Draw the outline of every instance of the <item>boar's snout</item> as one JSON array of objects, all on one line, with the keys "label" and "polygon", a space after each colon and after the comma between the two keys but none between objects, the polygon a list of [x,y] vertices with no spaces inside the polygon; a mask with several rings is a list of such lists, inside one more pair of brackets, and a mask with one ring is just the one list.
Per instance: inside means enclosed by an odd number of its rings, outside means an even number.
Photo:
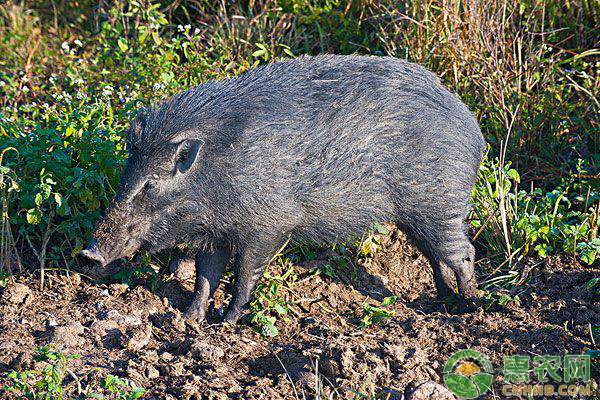
[{"label": "boar's snout", "polygon": [[85,257],[98,262],[103,266],[107,264],[104,257],[103,256],[100,252],[98,248],[97,243],[94,239],[86,249],[82,250],[81,254]]}]

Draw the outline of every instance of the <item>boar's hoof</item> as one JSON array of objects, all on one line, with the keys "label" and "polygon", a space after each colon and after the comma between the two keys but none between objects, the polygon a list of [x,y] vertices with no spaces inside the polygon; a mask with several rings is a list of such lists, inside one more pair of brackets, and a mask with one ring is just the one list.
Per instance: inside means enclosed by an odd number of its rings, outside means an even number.
[{"label": "boar's hoof", "polygon": [[236,325],[242,316],[243,313],[241,309],[229,309],[227,313],[224,318],[224,321],[233,325]]},{"label": "boar's hoof", "polygon": [[205,320],[205,310],[204,310],[200,307],[199,307],[194,304],[192,304],[183,315],[185,319],[190,320],[195,320],[199,322]]}]

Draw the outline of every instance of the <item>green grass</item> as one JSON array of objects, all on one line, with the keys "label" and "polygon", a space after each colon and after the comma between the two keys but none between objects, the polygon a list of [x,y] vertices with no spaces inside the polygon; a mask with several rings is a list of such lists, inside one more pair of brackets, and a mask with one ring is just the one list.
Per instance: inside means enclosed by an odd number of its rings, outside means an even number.
[{"label": "green grass", "polygon": [[[0,243],[0,277],[16,273],[19,267],[78,269],[77,254],[90,237],[92,229],[113,196],[125,158],[123,132],[136,112],[151,102],[211,79],[220,79],[238,75],[257,65],[305,54],[326,53],[388,55],[419,62],[433,71],[474,110],[490,146],[473,193],[474,211],[469,221],[483,253],[484,288],[507,288],[525,283],[521,263],[527,256],[542,259],[551,255],[565,255],[588,265],[598,264],[600,205],[600,103],[600,49],[600,4],[593,1],[535,0],[466,2],[416,1],[349,2],[338,0],[285,0],[224,3],[216,1],[107,1],[50,2],[31,1],[0,4],[0,146],[3,155],[0,165],[0,190],[3,210]],[[332,277],[345,260],[342,244],[335,249],[341,256],[317,272]],[[277,307],[267,301],[255,303],[255,318],[271,318]],[[376,235],[370,235],[360,243],[367,257],[380,246]],[[269,277],[257,293],[276,300]]]}]

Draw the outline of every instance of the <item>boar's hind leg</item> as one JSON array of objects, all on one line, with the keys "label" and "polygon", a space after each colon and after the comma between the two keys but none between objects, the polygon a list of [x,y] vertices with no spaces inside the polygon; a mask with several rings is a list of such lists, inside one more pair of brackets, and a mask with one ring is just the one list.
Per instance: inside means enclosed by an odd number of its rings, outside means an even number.
[{"label": "boar's hind leg", "polygon": [[231,252],[229,247],[225,246],[221,247],[217,247],[212,251],[202,251],[198,252],[195,258],[196,274],[194,294],[194,298],[191,305],[185,313],[185,318],[190,319],[196,319],[201,321],[205,319],[209,299],[213,296],[215,290],[218,285],[227,264],[230,258]]},{"label": "boar's hind leg", "polygon": [[273,241],[266,245],[255,242],[242,249],[236,258],[234,266],[234,281],[233,296],[224,319],[229,323],[236,324],[250,301],[252,292],[263,273],[268,263],[275,252],[281,246],[282,242]]}]

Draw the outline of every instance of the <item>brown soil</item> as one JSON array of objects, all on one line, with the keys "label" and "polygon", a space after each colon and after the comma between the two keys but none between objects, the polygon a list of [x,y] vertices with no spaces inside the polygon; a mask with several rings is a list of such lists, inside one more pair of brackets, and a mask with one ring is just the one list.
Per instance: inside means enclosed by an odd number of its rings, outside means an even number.
[{"label": "brown soil", "polygon": [[[382,247],[373,258],[363,263],[350,264],[334,278],[309,273],[311,268],[326,262],[329,256],[325,250],[317,260],[295,268],[299,278],[291,288],[282,288],[282,294],[293,303],[289,314],[276,323],[280,334],[274,338],[263,338],[249,326],[220,324],[217,312],[213,311],[208,321],[200,324],[182,319],[181,313],[191,300],[192,280],[181,281],[172,274],[155,294],[142,286],[131,288],[121,284],[98,285],[77,274],[46,276],[47,287],[41,292],[39,278],[21,275],[0,293],[0,372],[38,368],[32,357],[35,348],[50,343],[70,354],[80,354],[81,358],[69,361],[69,368],[81,381],[83,388],[108,373],[122,377],[146,389],[145,398],[212,398],[217,399],[240,398],[315,398],[316,370],[324,398],[361,398],[358,392],[373,398],[407,399],[424,398],[450,398],[443,386],[443,367],[452,354],[468,347],[488,356],[494,368],[496,382],[482,398],[507,398],[501,394],[503,357],[511,355],[547,355],[581,354],[596,348],[590,333],[591,325],[600,323],[600,303],[584,285],[592,278],[600,276],[600,269],[579,266],[570,260],[550,259],[538,263],[530,261],[519,268],[529,268],[527,281],[518,288],[520,302],[485,309],[486,300],[480,299],[479,306],[463,314],[451,314],[436,302],[429,263],[397,231],[383,239]],[[359,328],[364,302],[379,306],[382,299],[392,294],[398,296],[393,319],[364,329]],[[215,297],[217,306],[229,300],[222,286]],[[76,393],[77,386],[71,376],[66,377],[67,393]],[[591,376],[598,384],[598,367]],[[278,266],[271,266],[269,272],[277,274]]]}]

